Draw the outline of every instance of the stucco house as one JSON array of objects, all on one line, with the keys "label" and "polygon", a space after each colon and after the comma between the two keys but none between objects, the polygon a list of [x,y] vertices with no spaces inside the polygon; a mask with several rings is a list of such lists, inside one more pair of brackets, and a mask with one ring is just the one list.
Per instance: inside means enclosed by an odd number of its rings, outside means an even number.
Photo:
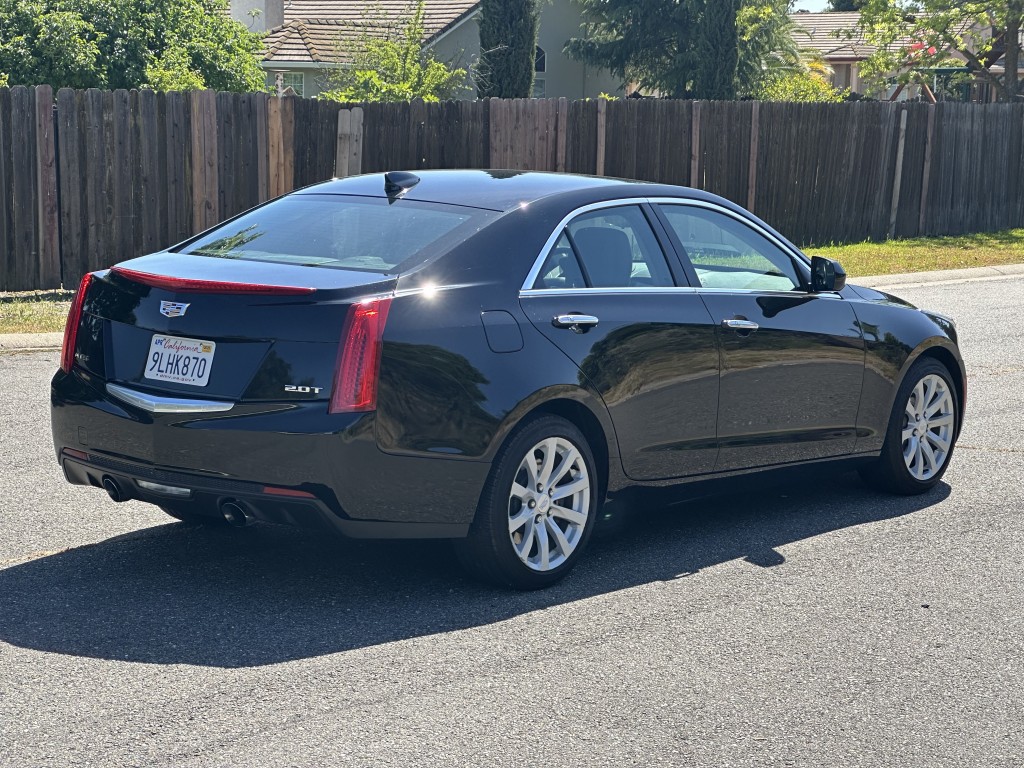
[{"label": "stucco house", "polygon": [[[412,7],[410,0],[231,0],[231,15],[265,37],[266,49],[263,65],[268,74],[268,85],[291,87],[299,96],[314,97],[323,89],[325,72],[330,68],[346,65],[342,41],[398,27],[408,17]],[[593,98],[604,92],[622,96],[622,81],[606,71],[596,69],[569,58],[562,52],[566,41],[580,33],[583,13],[576,0],[553,0],[543,5],[538,42],[534,96],[541,97]],[[425,45],[441,60],[467,68],[478,60],[480,52],[478,20],[480,9],[479,0],[425,0]],[[465,95],[471,99],[476,94],[469,89]]]}]

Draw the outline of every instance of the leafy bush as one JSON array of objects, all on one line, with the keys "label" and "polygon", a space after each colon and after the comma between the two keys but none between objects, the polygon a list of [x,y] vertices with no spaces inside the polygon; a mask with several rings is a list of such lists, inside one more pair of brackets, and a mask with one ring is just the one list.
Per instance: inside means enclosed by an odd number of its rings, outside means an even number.
[{"label": "leafy bush", "polygon": [[766,80],[755,94],[755,98],[763,101],[786,102],[804,102],[837,103],[844,101],[849,91],[837,89],[821,76],[812,72],[795,71]]}]

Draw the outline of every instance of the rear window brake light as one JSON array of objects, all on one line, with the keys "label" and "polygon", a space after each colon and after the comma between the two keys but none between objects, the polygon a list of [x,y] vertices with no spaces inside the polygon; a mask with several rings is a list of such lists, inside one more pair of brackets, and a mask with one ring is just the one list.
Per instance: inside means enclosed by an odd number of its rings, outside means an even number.
[{"label": "rear window brake light", "polygon": [[316,288],[202,280],[164,276],[118,267],[112,267],[111,272],[127,280],[149,286],[177,292],[233,294],[284,295],[307,295],[315,292]]}]

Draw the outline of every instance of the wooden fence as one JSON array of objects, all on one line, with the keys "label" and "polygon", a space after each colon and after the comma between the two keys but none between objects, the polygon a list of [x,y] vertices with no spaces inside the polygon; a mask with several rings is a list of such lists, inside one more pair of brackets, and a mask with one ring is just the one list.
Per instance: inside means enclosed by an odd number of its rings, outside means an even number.
[{"label": "wooden fence", "polygon": [[985,231],[1024,225],[1024,105],[918,104],[869,103],[812,105],[724,102],[524,100],[364,105],[345,109],[333,103],[261,94],[59,91],[40,87],[0,89],[0,291],[73,287],[84,272],[175,243],[251,206],[298,187],[340,175],[396,169],[463,168],[563,171],[648,180],[703,188],[737,201],[801,244]]}]

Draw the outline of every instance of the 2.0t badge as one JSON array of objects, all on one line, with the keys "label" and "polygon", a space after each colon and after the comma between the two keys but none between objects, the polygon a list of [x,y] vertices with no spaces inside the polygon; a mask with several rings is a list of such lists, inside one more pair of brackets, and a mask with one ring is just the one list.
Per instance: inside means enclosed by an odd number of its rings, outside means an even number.
[{"label": "2.0t badge", "polygon": [[160,313],[170,318],[180,317],[184,315],[190,305],[189,303],[184,303],[165,301],[160,301]]}]

